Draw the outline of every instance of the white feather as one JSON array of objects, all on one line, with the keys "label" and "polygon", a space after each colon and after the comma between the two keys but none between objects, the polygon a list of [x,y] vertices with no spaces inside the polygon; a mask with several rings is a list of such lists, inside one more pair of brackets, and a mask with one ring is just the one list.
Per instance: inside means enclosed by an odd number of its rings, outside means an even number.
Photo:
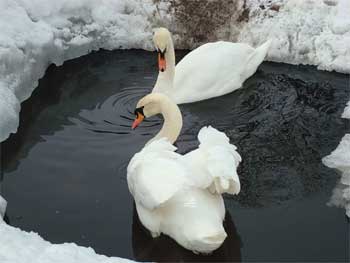
[{"label": "white feather", "polygon": [[152,142],[144,148],[132,158],[128,166],[127,172],[127,176],[129,188],[135,199],[135,201],[141,204],[146,208],[152,210],[156,208],[168,200],[178,191],[186,186],[186,170],[180,163],[179,157],[182,157],[173,151],[177,149],[165,139],[161,139]]},{"label": "white feather", "polygon": [[268,51],[271,41],[269,40],[258,47],[254,48],[247,44],[221,41],[211,43],[207,43],[195,49],[189,53],[175,66],[175,62],[174,47],[171,34],[167,29],[163,28],[159,30],[155,31],[154,43],[156,48],[162,47],[166,47],[167,51],[165,57],[168,66],[164,72],[159,72],[158,78],[155,86],[152,92],[157,92],[165,94],[178,104],[195,102],[223,95],[241,88],[245,80],[255,73],[258,67],[263,61]]},{"label": "white feather", "polygon": [[237,173],[237,168],[242,158],[236,150],[236,146],[229,143],[229,138],[224,133],[217,130],[210,126],[204,127],[199,131],[198,137],[200,144],[198,149],[189,153],[185,157],[187,162],[195,172],[195,176],[199,175],[198,178],[194,178],[198,185],[202,187],[207,187],[211,192],[221,194],[223,193],[236,194],[240,193],[240,182]]},{"label": "white feather", "polygon": [[238,164],[241,160],[235,146],[230,144],[226,135],[209,126],[201,129],[198,136],[200,143],[199,148],[182,156],[175,152],[176,148],[165,139],[157,139],[148,144],[132,158],[129,164],[127,178],[130,191],[134,197],[138,214],[143,225],[150,230],[153,237],[157,236],[161,233],[167,234],[173,238],[181,245],[188,249],[196,252],[209,253],[219,247],[227,236],[222,225],[225,214],[224,203],[221,194],[225,193],[237,194],[240,190],[240,185],[236,170]]}]

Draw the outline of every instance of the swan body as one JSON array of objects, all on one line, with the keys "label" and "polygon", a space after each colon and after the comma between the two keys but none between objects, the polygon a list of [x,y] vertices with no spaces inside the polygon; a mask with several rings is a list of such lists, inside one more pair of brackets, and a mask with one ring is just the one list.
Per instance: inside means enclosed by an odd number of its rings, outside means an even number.
[{"label": "swan body", "polygon": [[[182,123],[181,113],[174,111],[179,108],[168,98],[164,94],[152,93],[143,98],[138,104],[137,109],[141,109],[145,118],[161,112],[164,118],[164,124],[160,133],[153,139],[138,153],[131,160],[127,169],[127,178],[129,189],[134,198],[138,215],[142,224],[151,232],[152,236],[156,237],[163,233],[173,238],[177,243],[190,250],[201,253],[209,253],[221,246],[227,235],[223,227],[223,222],[225,215],[225,207],[221,193],[238,194],[240,190],[240,182],[236,170],[241,158],[234,145],[230,144],[227,135],[211,127],[204,127],[199,131],[198,138],[200,143],[199,148],[184,155],[176,153],[176,149],[173,145],[181,129]],[[176,136],[169,132],[176,130]],[[138,119],[140,114],[135,111]]]},{"label": "swan body", "polygon": [[268,41],[256,49],[244,43],[235,43],[222,41],[204,44],[188,54],[175,66],[175,59],[173,43],[170,32],[164,28],[159,28],[154,31],[153,40],[158,52],[165,52],[166,67],[163,72],[160,70],[156,84],[152,92],[157,92],[165,94],[178,104],[195,102],[223,95],[231,92],[240,88],[245,80],[255,73],[258,67],[263,61],[266,55],[271,42],[272,41]]}]

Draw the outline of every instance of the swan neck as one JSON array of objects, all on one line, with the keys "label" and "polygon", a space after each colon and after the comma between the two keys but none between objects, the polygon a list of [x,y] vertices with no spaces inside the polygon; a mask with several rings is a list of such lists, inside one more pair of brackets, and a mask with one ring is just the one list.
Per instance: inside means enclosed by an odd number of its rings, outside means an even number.
[{"label": "swan neck", "polygon": [[172,88],[175,74],[175,52],[173,42],[170,36],[167,47],[167,51],[165,53],[166,66],[166,70],[163,72],[159,71],[159,72],[156,84],[153,90],[153,92],[162,92],[168,95],[166,91]]},{"label": "swan neck", "polygon": [[176,104],[171,102],[172,103],[167,103],[162,105],[161,108],[161,113],[163,117],[164,121],[163,125],[160,131],[151,141],[162,138],[167,138],[172,145],[177,139],[181,131],[182,125],[182,116],[180,111],[177,105]]},{"label": "swan neck", "polygon": [[172,81],[174,79],[175,71],[175,62],[176,64],[175,57],[175,52],[173,42],[171,38],[169,40],[169,50],[166,55],[169,62],[169,69],[168,71],[169,77]]}]

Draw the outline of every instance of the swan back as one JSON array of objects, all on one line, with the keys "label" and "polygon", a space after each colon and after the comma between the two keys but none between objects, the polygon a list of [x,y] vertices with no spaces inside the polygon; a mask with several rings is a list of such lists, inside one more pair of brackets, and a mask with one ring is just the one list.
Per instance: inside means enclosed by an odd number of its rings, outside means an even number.
[{"label": "swan back", "polygon": [[145,146],[140,152],[134,155],[129,164],[127,170],[127,178],[129,189],[134,198],[137,203],[150,210],[153,210],[170,199],[178,191],[185,188],[187,183],[186,174],[186,169],[181,164],[180,155],[174,152],[177,148],[164,138],[154,141]]},{"label": "swan back", "polygon": [[127,178],[130,191],[134,197],[138,213],[141,221],[151,232],[153,236],[158,236],[161,232],[170,236],[176,240],[179,244],[190,250],[204,253],[208,253],[218,248],[224,241],[227,235],[222,224],[225,214],[224,202],[221,195],[213,195],[206,189],[193,185],[190,174],[191,170],[182,157],[182,156],[174,152],[177,149],[164,138],[152,142],[143,148],[141,152],[137,153],[130,162],[128,168],[128,174]]},{"label": "swan back", "polygon": [[194,102],[219,96],[226,94],[242,87],[243,82],[254,73],[265,58],[270,43],[269,41],[255,49],[246,44],[240,43],[235,43],[220,41],[218,42],[208,43],[199,47],[188,54],[176,65],[176,69],[174,77],[173,89],[164,91],[178,104]]}]

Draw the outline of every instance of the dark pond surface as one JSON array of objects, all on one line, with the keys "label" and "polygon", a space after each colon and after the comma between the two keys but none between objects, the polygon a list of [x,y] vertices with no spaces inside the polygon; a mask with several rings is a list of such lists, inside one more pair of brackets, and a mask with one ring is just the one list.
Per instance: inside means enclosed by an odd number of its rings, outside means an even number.
[{"label": "dark pond surface", "polygon": [[157,75],[155,54],[142,51],[102,51],[64,63],[62,67],[50,67],[31,98],[23,104],[19,132],[2,144],[2,193],[8,201],[7,219],[10,224],[25,230],[37,232],[46,239],[54,243],[75,242],[80,245],[93,247],[97,253],[140,260],[171,261],[349,261],[349,223],[343,209],[326,206],[339,177],[335,171],[322,165],[321,158],[335,149],[345,132],[349,132],[349,121],[339,118],[349,97],[349,75],[317,71],[314,67],[288,65],[275,63],[264,63],[253,77],[246,81],[243,88],[233,93],[211,100],[181,106],[184,118],[184,127],[177,144],[180,152],[187,152],[197,146],[197,133],[202,126],[210,124],[228,134],[233,144],[237,145],[243,161],[239,168],[242,190],[239,196],[225,198],[227,213],[225,223],[228,237],[223,246],[211,256],[197,256],[181,248],[165,236],[153,240],[141,225],[134,210],[132,198],[128,191],[126,179],[126,167],[131,157],[159,130],[162,123],[161,118],[155,117],[145,122],[135,131],[130,130],[135,104],[139,98],[150,91]]}]

